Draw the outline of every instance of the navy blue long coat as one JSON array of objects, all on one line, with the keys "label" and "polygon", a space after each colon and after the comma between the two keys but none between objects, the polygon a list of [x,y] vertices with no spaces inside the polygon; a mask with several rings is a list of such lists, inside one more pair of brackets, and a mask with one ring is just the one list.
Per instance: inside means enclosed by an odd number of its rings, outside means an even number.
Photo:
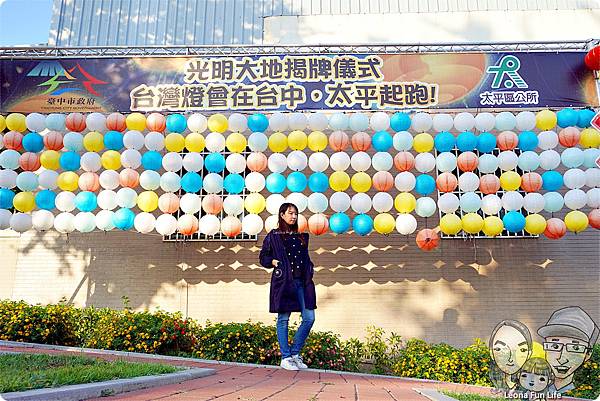
[{"label": "navy blue long coat", "polygon": [[[259,258],[262,266],[269,269],[274,268],[271,279],[270,292],[270,304],[269,309],[271,313],[292,312],[300,312],[301,310],[297,297],[295,284],[293,278],[292,270],[283,241],[282,234],[277,233],[273,230],[264,238]],[[315,286],[312,279],[314,274],[314,266],[309,256],[308,247],[309,234],[302,233],[305,245],[302,249],[301,256],[301,263],[305,265],[304,284],[304,300],[306,309],[316,309],[316,297]],[[279,261],[278,267],[275,268],[272,264],[273,258]]]}]

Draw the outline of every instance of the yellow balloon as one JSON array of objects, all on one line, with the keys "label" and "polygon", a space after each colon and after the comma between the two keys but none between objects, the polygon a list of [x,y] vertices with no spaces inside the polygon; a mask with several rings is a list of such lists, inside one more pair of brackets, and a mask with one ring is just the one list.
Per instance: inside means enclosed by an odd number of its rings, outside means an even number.
[{"label": "yellow balloon", "polygon": [[394,205],[396,209],[399,213],[410,213],[415,209],[416,205],[416,200],[414,196],[410,193],[406,192],[402,192],[396,196],[394,201]]},{"label": "yellow balloon", "polygon": [[502,232],[504,227],[503,222],[498,216],[489,216],[484,219],[483,230],[484,234],[491,237],[494,237],[498,235]]},{"label": "yellow balloon", "polygon": [[208,128],[211,132],[215,132],[222,133],[226,131],[228,127],[228,119],[222,114],[219,113],[211,115],[208,119]]},{"label": "yellow balloon", "polygon": [[202,134],[193,132],[189,134],[185,137],[185,146],[188,151],[193,152],[201,152],[205,147],[205,139]]},{"label": "yellow balloon", "polygon": [[13,204],[16,210],[26,213],[32,211],[35,207],[35,198],[32,192],[21,192],[17,193],[13,199]]},{"label": "yellow balloon", "polygon": [[464,231],[470,234],[477,234],[482,230],[484,226],[484,222],[483,218],[479,215],[475,213],[468,213],[462,217],[462,225]]},{"label": "yellow balloon", "polygon": [[306,148],[308,142],[307,135],[302,131],[296,130],[291,132],[288,136],[288,143],[289,147],[293,150],[302,150]]},{"label": "yellow balloon", "polygon": [[308,146],[313,152],[317,152],[322,151],[327,147],[328,143],[328,138],[323,132],[319,131],[312,131],[308,136]]},{"label": "yellow balloon", "polygon": [[541,111],[536,114],[536,127],[542,131],[549,130],[556,126],[557,121],[557,117],[555,113],[547,109]]},{"label": "yellow balloon", "polygon": [[329,180],[330,187],[335,191],[344,191],[349,187],[350,183],[350,177],[346,172],[342,171],[336,171],[330,175]]},{"label": "yellow balloon", "polygon": [[500,177],[500,184],[502,188],[507,191],[515,191],[520,187],[521,183],[521,176],[517,173],[513,171],[507,171],[502,173]]},{"label": "yellow balloon", "polygon": [[414,137],[413,142],[413,148],[419,153],[423,153],[428,152],[432,150],[434,145],[434,139],[430,134],[426,133],[420,133]]},{"label": "yellow balloon", "polygon": [[165,138],[165,146],[168,151],[173,152],[180,152],[184,149],[185,145],[185,139],[182,134],[176,133],[169,133]]},{"label": "yellow balloon", "polygon": [[535,341],[533,341],[532,348],[532,354],[529,358],[537,358],[546,359],[546,353],[543,347],[543,345]]},{"label": "yellow balloon", "polygon": [[76,173],[71,171],[60,173],[57,179],[57,184],[60,189],[64,191],[68,191],[72,192],[78,189],[78,181],[79,177]]},{"label": "yellow balloon", "polygon": [[57,170],[61,167],[59,162],[60,156],[59,152],[52,150],[47,150],[42,152],[40,156],[40,162],[43,167],[49,170]]},{"label": "yellow balloon", "polygon": [[367,192],[371,187],[371,177],[367,173],[363,172],[358,172],[352,176],[351,181],[351,186],[354,191],[359,193],[363,192]]},{"label": "yellow balloon", "polygon": [[579,143],[585,148],[596,148],[600,147],[600,131],[592,128],[586,128],[581,131]]},{"label": "yellow balloon", "polygon": [[546,221],[544,217],[538,214],[531,214],[526,217],[525,231],[533,235],[537,235],[541,234],[545,231],[546,227]]},{"label": "yellow balloon", "polygon": [[87,133],[84,137],[83,142],[85,149],[90,152],[99,152],[104,149],[103,135],[99,132],[95,131],[92,131]]},{"label": "yellow balloon", "polygon": [[112,150],[108,150],[102,154],[101,159],[102,166],[107,170],[118,170],[121,166],[120,156],[119,152]]},{"label": "yellow balloon", "polygon": [[376,216],[374,220],[374,227],[377,232],[383,234],[388,234],[395,230],[395,219],[391,214],[387,213],[381,213]]},{"label": "yellow balloon", "polygon": [[151,191],[145,191],[140,193],[137,198],[137,202],[138,208],[144,212],[151,212],[157,209],[158,205],[158,196],[155,192]]},{"label": "yellow balloon", "polygon": [[128,115],[127,114],[126,121],[126,125],[129,131],[130,130],[136,130],[141,132],[145,130],[146,128],[146,118],[143,114],[135,112]]},{"label": "yellow balloon", "polygon": [[228,150],[234,153],[241,153],[246,149],[247,143],[245,136],[240,133],[232,133],[226,137],[226,146]]},{"label": "yellow balloon", "polygon": [[589,221],[587,215],[580,211],[576,210],[568,213],[565,217],[565,223],[568,229],[574,233],[578,233],[586,229],[588,225]]},{"label": "yellow balloon", "polygon": [[23,114],[19,113],[10,113],[6,118],[6,125],[9,130],[22,132],[26,130],[26,118]]},{"label": "yellow balloon", "polygon": [[250,193],[246,198],[244,202],[244,206],[246,210],[250,213],[254,214],[258,214],[262,212],[265,208],[266,204],[266,201],[262,194],[256,193]]},{"label": "yellow balloon", "polygon": [[278,132],[274,132],[276,133],[271,134],[268,140],[268,145],[270,149],[274,152],[282,152],[286,150],[288,146],[288,142],[287,138],[284,133]]},{"label": "yellow balloon", "polygon": [[6,127],[6,120],[4,116],[0,115],[0,132],[3,132]]},{"label": "yellow balloon", "polygon": [[455,235],[462,230],[462,222],[460,218],[455,213],[451,213],[443,216],[440,220],[440,229],[444,234],[451,235]]}]

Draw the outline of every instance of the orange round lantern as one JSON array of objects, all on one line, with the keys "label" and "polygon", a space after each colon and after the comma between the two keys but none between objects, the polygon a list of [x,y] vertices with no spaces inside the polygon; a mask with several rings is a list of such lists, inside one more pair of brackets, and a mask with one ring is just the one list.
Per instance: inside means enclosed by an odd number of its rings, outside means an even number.
[{"label": "orange round lantern", "polygon": [[79,113],[71,113],[67,115],[65,122],[66,127],[69,131],[80,132],[84,131],[86,128],[86,120],[83,114]]},{"label": "orange round lantern", "polygon": [[121,187],[133,188],[137,187],[139,183],[139,174],[137,171],[130,168],[127,168],[122,170],[119,174],[119,179]]},{"label": "orange round lantern", "polygon": [[308,222],[306,218],[302,214],[298,214],[297,225],[298,223],[298,231],[302,233],[302,232],[306,232],[308,228]]},{"label": "orange round lantern", "polygon": [[482,193],[487,194],[495,194],[500,188],[500,181],[498,177],[492,174],[486,174],[480,178],[480,183],[479,188]]},{"label": "orange round lantern", "polygon": [[437,233],[432,229],[421,229],[417,234],[416,238],[416,242],[418,246],[421,250],[428,251],[434,249],[438,246],[439,242],[439,237]]},{"label": "orange round lantern", "polygon": [[335,131],[330,134],[329,139],[329,144],[331,148],[335,151],[342,151],[346,149],[349,143],[349,139],[347,134],[342,131]]},{"label": "orange round lantern", "polygon": [[22,169],[26,171],[37,171],[41,167],[40,158],[37,154],[30,152],[26,152],[21,155],[19,159],[19,164]]},{"label": "orange round lantern", "polygon": [[410,152],[404,151],[397,153],[394,157],[394,165],[399,172],[409,171],[414,167],[415,163],[415,158]]},{"label": "orange round lantern", "polygon": [[386,192],[393,188],[394,184],[394,178],[390,172],[386,171],[379,171],[373,176],[372,181],[373,187],[378,191],[382,192]]},{"label": "orange round lantern", "polygon": [[100,185],[99,184],[99,177],[96,173],[90,172],[85,172],[79,177],[78,184],[79,188],[83,191],[87,191],[94,192],[98,190]]},{"label": "orange round lantern", "polygon": [[43,140],[45,147],[49,150],[61,150],[63,147],[63,138],[62,134],[56,131],[50,131],[44,135]]},{"label": "orange round lantern", "polygon": [[116,113],[112,113],[107,117],[106,124],[108,130],[123,132],[125,131],[127,127],[126,124],[126,120],[125,116],[120,113],[114,112]]},{"label": "orange round lantern", "polygon": [[159,197],[158,206],[160,210],[164,213],[169,214],[175,213],[179,208],[179,198],[176,194],[172,193],[164,193]]},{"label": "orange round lantern", "polygon": [[558,136],[560,144],[565,147],[572,147],[576,146],[579,142],[580,136],[580,131],[575,127],[566,127],[559,132]]},{"label": "orange round lantern", "polygon": [[218,214],[223,208],[223,202],[222,198],[218,195],[214,194],[210,194],[203,197],[202,203],[202,207],[205,212],[209,214]]},{"label": "orange round lantern", "polygon": [[518,144],[518,138],[517,134],[511,131],[502,131],[497,137],[497,145],[499,149],[503,151],[508,150],[512,150],[516,148]]},{"label": "orange round lantern", "polygon": [[450,192],[454,191],[457,187],[458,183],[458,179],[453,173],[449,172],[444,172],[439,175],[436,180],[436,186],[440,192]]},{"label": "orange round lantern", "polygon": [[265,154],[260,152],[252,152],[247,158],[247,167],[253,172],[261,172],[266,169],[268,164],[268,160]]},{"label": "orange round lantern", "polygon": [[559,239],[563,237],[566,233],[567,229],[565,223],[560,219],[556,218],[552,218],[547,220],[546,228],[543,234],[550,239]]},{"label": "orange round lantern", "polygon": [[596,46],[589,50],[584,59],[584,61],[587,67],[591,70],[597,71],[600,70],[600,46]]},{"label": "orange round lantern", "polygon": [[476,154],[472,152],[468,151],[460,154],[457,159],[457,164],[460,170],[464,172],[472,172],[477,168],[478,164],[478,158]]},{"label": "orange round lantern", "polygon": [[589,212],[588,217],[589,222],[590,226],[596,229],[600,229],[600,209],[596,208]]},{"label": "orange round lantern", "polygon": [[365,151],[369,149],[371,145],[371,138],[368,133],[362,132],[357,132],[352,136],[351,143],[352,148],[356,151]]},{"label": "orange round lantern", "polygon": [[540,174],[533,172],[529,172],[522,175],[521,180],[521,187],[524,191],[529,192],[536,192],[540,190],[542,186],[542,178]]},{"label": "orange round lantern", "polygon": [[185,214],[178,219],[177,226],[178,230],[181,234],[186,236],[194,234],[198,231],[198,219],[194,216],[189,214]]},{"label": "orange round lantern", "polygon": [[221,225],[221,231],[228,237],[234,237],[238,235],[241,231],[242,227],[241,221],[237,217],[233,216],[227,216],[222,220]]},{"label": "orange round lantern", "polygon": [[14,131],[10,131],[5,134],[4,135],[2,139],[3,139],[4,147],[7,149],[17,150],[17,151],[22,149],[22,142],[23,136],[20,132]]},{"label": "orange round lantern", "polygon": [[328,218],[323,214],[313,214],[308,220],[308,228],[311,233],[315,235],[321,235],[327,232],[329,228]]},{"label": "orange round lantern", "polygon": [[163,132],[166,128],[166,119],[162,114],[158,113],[152,113],[147,117],[146,121],[146,125],[149,131]]}]

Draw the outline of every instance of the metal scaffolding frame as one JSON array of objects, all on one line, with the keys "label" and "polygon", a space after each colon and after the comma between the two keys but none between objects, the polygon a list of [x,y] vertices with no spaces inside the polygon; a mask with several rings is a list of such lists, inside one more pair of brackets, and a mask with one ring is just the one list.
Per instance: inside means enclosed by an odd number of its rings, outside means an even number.
[{"label": "metal scaffolding frame", "polygon": [[482,52],[490,53],[505,52],[547,52],[586,51],[600,43],[600,39],[589,39],[580,41],[540,42],[533,42],[459,43],[405,44],[361,44],[339,45],[230,45],[190,46],[186,45],[172,46],[102,46],[80,47],[6,47],[0,48],[0,59],[28,58],[33,59],[78,58],[156,57],[217,56],[270,55],[295,54],[299,55],[308,54],[374,54],[431,53],[459,53]]}]

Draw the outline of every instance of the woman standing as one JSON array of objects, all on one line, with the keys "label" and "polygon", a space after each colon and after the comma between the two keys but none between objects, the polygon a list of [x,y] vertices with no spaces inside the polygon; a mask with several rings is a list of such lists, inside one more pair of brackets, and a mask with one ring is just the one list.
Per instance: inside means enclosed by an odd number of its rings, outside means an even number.
[{"label": "woman standing", "polygon": [[[309,234],[298,232],[298,209],[293,203],[283,203],[279,209],[278,216],[278,227],[267,234],[264,240],[260,254],[260,264],[267,268],[274,268],[271,279],[270,292],[270,313],[278,313],[277,324],[277,335],[282,357],[281,366],[288,370],[297,370],[307,368],[299,354],[309,334],[315,318],[316,300],[315,286],[312,280],[314,272],[314,266],[309,256],[308,247]],[[288,323],[291,312],[301,312],[302,320],[291,345],[288,342]]]}]

